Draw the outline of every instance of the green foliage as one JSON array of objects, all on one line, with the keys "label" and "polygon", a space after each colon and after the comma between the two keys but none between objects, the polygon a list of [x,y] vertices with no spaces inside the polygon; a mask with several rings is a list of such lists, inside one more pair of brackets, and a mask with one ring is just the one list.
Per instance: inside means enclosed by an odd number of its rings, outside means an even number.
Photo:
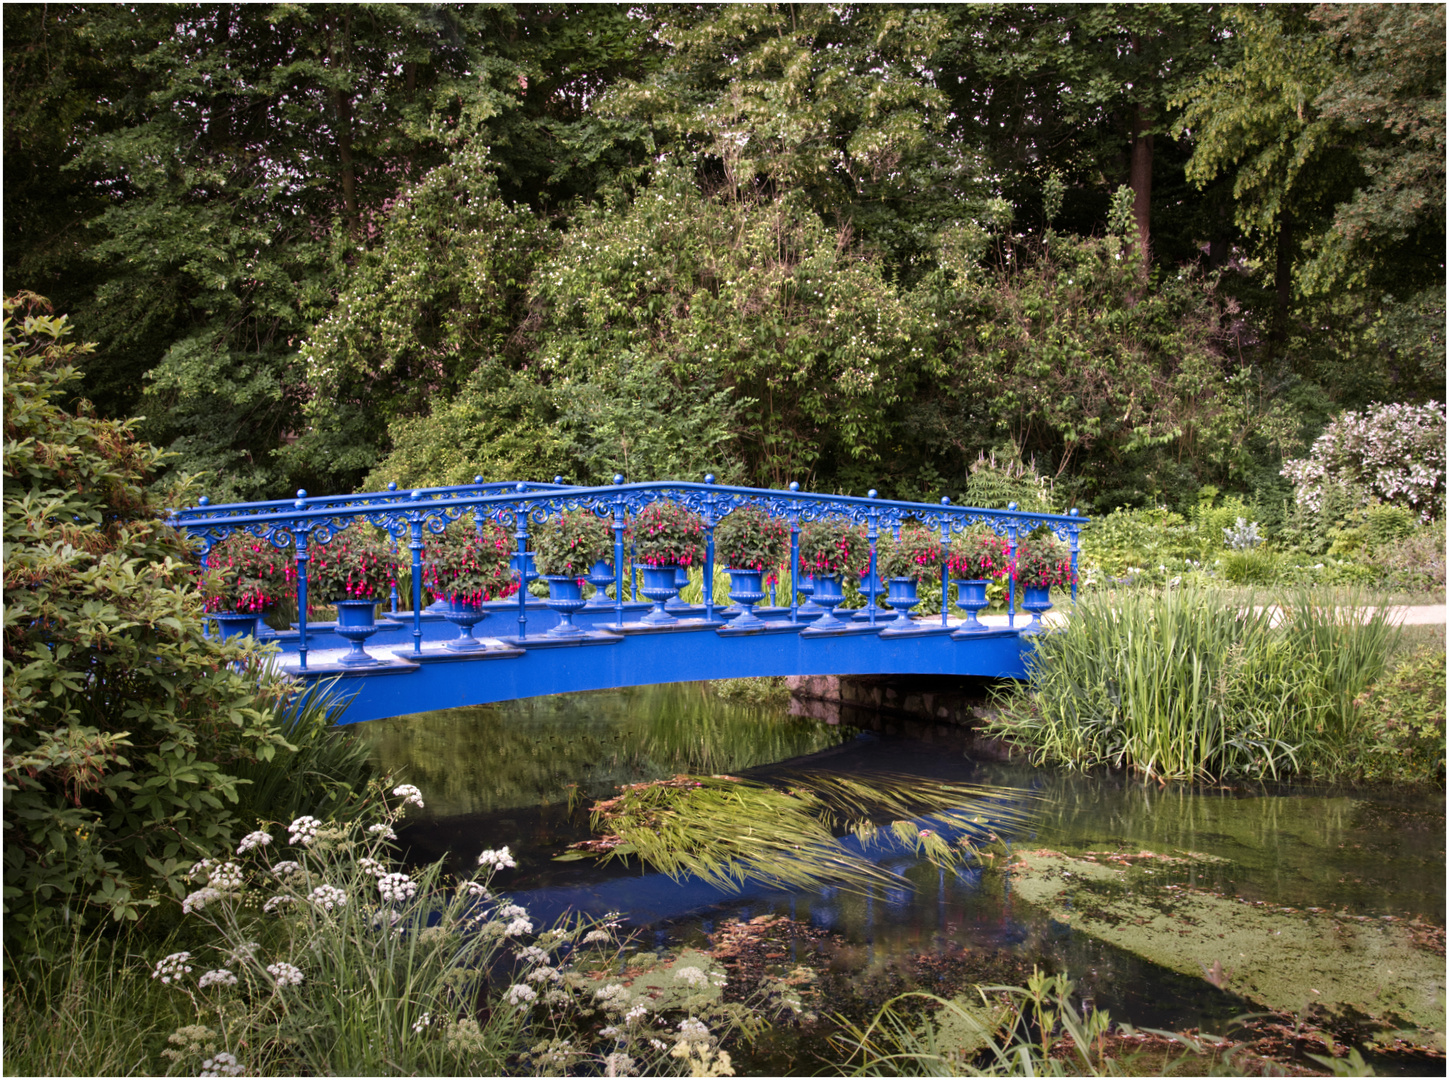
[{"label": "green foliage", "polygon": [[310,549],[307,568],[309,605],[345,600],[371,599],[380,601],[388,597],[395,580],[397,558],[390,537],[359,519],[324,543]]},{"label": "green foliage", "polygon": [[1036,471],[1035,464],[1023,462],[1013,448],[1012,453],[998,461],[996,451],[982,452],[970,467],[970,475],[962,494],[962,502],[969,506],[990,509],[1006,509],[1012,502],[1023,512],[1056,512],[1051,492],[1051,480]]},{"label": "green foliage", "polygon": [[1382,606],[1370,609],[1359,596],[1338,605],[1323,605],[1300,593],[1275,609],[1186,588],[1165,594],[1088,594],[1079,601],[1066,628],[1039,641],[1026,688],[1004,696],[1002,716],[992,727],[1028,746],[1038,762],[1052,761],[1083,769],[1102,763],[1163,779],[1274,777],[1290,773],[1327,778],[1352,774],[1367,747],[1368,727],[1354,700],[1382,674],[1397,637]]},{"label": "green foliage", "polygon": [[4,302],[4,487],[5,903],[7,939],[48,924],[86,925],[103,913],[131,919],[158,901],[147,892],[153,878],[179,890],[183,863],[233,843],[239,783],[233,763],[268,761],[287,745],[274,713],[289,684],[268,675],[259,646],[203,638],[201,594],[194,588],[194,555],[183,536],[163,523],[161,507],[145,485],[161,461],[161,452],[135,440],[130,426],[64,412],[55,402],[78,378],[70,362],[90,348],[67,343],[68,320],[19,311],[32,297]]},{"label": "green foliage", "polygon": [[289,594],[295,599],[295,562],[288,556],[293,553],[277,549],[268,541],[240,531],[213,545],[206,557],[199,583],[207,612],[264,613]]},{"label": "green foliage", "polygon": [[614,535],[611,521],[589,511],[566,511],[536,527],[530,535],[530,547],[536,554],[536,564],[540,574],[585,577],[595,564],[601,561],[612,565],[614,558]]},{"label": "green foliage", "polygon": [[1403,659],[1355,700],[1355,706],[1364,712],[1372,743],[1362,768],[1368,778],[1444,783],[1446,747],[1445,740],[1446,658],[1443,646],[1436,647],[1422,647]]},{"label": "green foliage", "polygon": [[753,505],[735,507],[714,529],[714,539],[716,564],[726,568],[762,570],[772,569],[788,561],[790,530],[784,521]]},{"label": "green foliage", "polygon": [[974,580],[1002,578],[1010,571],[1010,551],[1008,539],[988,530],[974,530],[961,535],[952,545],[949,566],[953,577],[960,580]]},{"label": "green foliage", "polygon": [[1052,534],[1043,532],[1029,536],[1019,541],[1012,574],[1020,587],[1032,587],[1068,586],[1075,582],[1075,573],[1072,567],[1069,548]]}]

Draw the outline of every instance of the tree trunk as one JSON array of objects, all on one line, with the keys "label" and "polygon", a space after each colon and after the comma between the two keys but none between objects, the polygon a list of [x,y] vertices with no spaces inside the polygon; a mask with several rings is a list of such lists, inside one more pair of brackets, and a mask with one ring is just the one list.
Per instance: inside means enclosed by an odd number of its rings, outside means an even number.
[{"label": "tree trunk", "polygon": [[1150,220],[1153,156],[1153,134],[1143,132],[1149,122],[1141,105],[1136,108],[1133,123],[1133,137],[1130,170],[1130,185],[1134,194],[1133,208],[1141,254],[1145,263],[1150,262]]}]

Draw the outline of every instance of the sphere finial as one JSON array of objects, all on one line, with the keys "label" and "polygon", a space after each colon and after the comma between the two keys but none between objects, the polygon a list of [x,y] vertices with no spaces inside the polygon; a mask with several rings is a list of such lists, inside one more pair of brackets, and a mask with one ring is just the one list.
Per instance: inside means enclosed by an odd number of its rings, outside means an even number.
[{"label": "sphere finial", "polygon": [[715,476],[711,473],[706,473],[703,481],[707,484],[715,484]]},{"label": "sphere finial", "polygon": [[398,486],[396,481],[390,481],[387,486],[387,490],[390,492],[395,492]]},{"label": "sphere finial", "polygon": [[948,496],[943,496],[940,500],[941,505],[951,505],[951,498]]},{"label": "sphere finial", "polygon": [[413,489],[410,494],[410,498],[413,500],[421,500],[423,492],[419,489]]},{"label": "sphere finial", "polygon": [[515,489],[516,493],[524,493],[527,489],[527,485],[523,482],[516,482]]},{"label": "sphere finial", "polygon": [[198,498],[198,505],[204,507],[209,505],[210,501],[208,496],[203,495]]},{"label": "sphere finial", "polygon": [[484,481],[483,475],[479,474],[475,476],[473,482],[476,485],[481,485]]},{"label": "sphere finial", "polygon": [[1014,501],[1009,503],[1007,507],[1008,511],[1014,512],[1018,510],[1018,504]]},{"label": "sphere finial", "polygon": [[625,477],[620,473],[615,473],[612,479],[615,485],[623,485]]},{"label": "sphere finial", "polygon": [[563,485],[564,479],[562,475],[556,475],[553,482],[558,485]]},{"label": "sphere finial", "polygon": [[1068,516],[1074,517],[1079,516],[1079,509],[1076,507],[1072,507],[1068,512]]},{"label": "sphere finial", "polygon": [[867,492],[867,498],[872,499],[876,499],[878,496],[877,490],[872,488]]},{"label": "sphere finial", "polygon": [[789,485],[789,490],[792,492],[798,492],[800,488],[799,483],[792,481]]},{"label": "sphere finial", "polygon": [[300,499],[304,499],[308,497],[308,492],[304,489],[298,489],[296,493],[296,498]]}]

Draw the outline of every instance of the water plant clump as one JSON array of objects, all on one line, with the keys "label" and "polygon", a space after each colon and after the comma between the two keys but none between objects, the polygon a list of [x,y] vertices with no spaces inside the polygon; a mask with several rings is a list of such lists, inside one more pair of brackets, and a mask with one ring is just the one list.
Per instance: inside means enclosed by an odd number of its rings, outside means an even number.
[{"label": "water plant clump", "polygon": [[[735,892],[749,879],[776,888],[816,888],[826,883],[857,892],[878,886],[899,887],[903,879],[866,857],[871,847],[903,848],[942,867],[960,866],[976,857],[979,846],[996,841],[994,829],[1019,824],[1029,815],[1003,804],[1002,794],[1020,798],[1026,793],[1006,789],[926,781],[916,778],[873,777],[869,783],[845,776],[801,774],[790,777],[783,787],[726,776],[679,775],[670,779],[621,786],[619,796],[598,801],[591,810],[591,827],[599,837],[573,845],[563,860],[595,856],[605,860],[632,856],[671,876],[693,875],[720,888]],[[849,833],[855,843],[843,844],[836,832]]]},{"label": "water plant clump", "polygon": [[1101,765],[1130,769],[1158,779],[1274,778],[1289,774],[1339,778],[1357,772],[1363,759],[1370,730],[1355,699],[1383,674],[1397,634],[1383,609],[1358,601],[1330,608],[1301,593],[1277,607],[1262,607],[1187,588],[1162,594],[1102,593],[1082,599],[1065,629],[1039,642],[1026,685],[999,696],[1000,714],[990,728],[1028,748],[1037,763],[1054,762],[1081,769]]}]

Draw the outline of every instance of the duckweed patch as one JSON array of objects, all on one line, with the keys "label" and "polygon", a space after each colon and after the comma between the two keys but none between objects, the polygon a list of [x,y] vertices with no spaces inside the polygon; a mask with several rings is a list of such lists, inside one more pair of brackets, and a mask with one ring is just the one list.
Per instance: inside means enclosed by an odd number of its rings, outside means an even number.
[{"label": "duckweed patch", "polygon": [[1007,867],[1014,896],[1044,909],[1061,922],[1178,973],[1200,976],[1264,1009],[1312,1019],[1329,1030],[1341,1030],[1384,1047],[1419,1048],[1442,1054],[1445,1044],[1445,968],[1429,927],[1394,917],[1347,916],[1320,909],[1299,909],[1220,895],[1153,879],[1152,859],[1104,861],[1043,850],[1019,853]]}]

